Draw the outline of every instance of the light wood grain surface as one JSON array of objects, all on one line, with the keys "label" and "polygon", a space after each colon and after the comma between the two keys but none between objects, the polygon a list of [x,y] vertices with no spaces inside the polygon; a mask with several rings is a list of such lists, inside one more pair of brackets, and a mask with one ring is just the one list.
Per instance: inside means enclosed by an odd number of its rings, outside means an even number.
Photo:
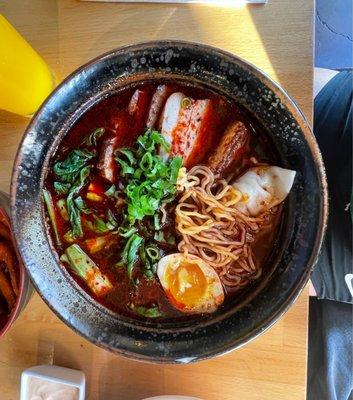
[{"label": "light wood grain surface", "polygon": [[[258,66],[283,86],[296,101],[311,121],[312,115],[312,36],[313,2],[309,0],[270,0],[268,5],[226,8],[192,5],[86,3],[72,0],[13,0],[0,4],[0,10],[44,57],[59,80],[83,63],[103,52],[122,45],[153,39],[183,39],[210,44],[232,52]],[[307,292],[305,291],[286,315],[265,334],[245,347],[223,357],[193,365],[177,366],[163,366],[138,363],[114,355],[94,346],[74,333],[55,316],[37,295],[33,296],[29,304],[12,329],[0,343],[0,399],[7,400],[18,399],[20,372],[33,365],[50,363],[84,370],[87,379],[88,399],[108,400],[113,399],[136,400],[153,395],[178,394],[197,396],[205,400],[243,400],[305,399],[307,335]],[[28,119],[0,111],[0,189],[8,191],[13,160]]]}]

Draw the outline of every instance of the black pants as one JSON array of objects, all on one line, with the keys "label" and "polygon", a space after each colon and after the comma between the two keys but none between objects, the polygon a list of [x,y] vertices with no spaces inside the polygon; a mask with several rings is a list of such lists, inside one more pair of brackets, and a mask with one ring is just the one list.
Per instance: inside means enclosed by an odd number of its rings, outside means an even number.
[{"label": "black pants", "polygon": [[307,400],[344,400],[353,399],[352,360],[352,349],[353,343],[352,334],[353,324],[352,293],[347,283],[352,277],[352,206],[352,133],[352,82],[353,76],[351,71],[346,71],[338,74],[325,86],[315,99],[314,110],[314,131],[322,153],[326,169],[329,189],[330,209],[327,233],[317,265],[312,276],[312,280],[318,297],[310,300],[309,319],[308,387],[307,392]]}]

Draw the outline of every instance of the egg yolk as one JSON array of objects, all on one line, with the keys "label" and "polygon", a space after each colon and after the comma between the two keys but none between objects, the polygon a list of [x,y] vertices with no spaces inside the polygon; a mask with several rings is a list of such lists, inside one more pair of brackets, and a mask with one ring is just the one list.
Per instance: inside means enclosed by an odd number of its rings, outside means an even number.
[{"label": "egg yolk", "polygon": [[174,299],[178,302],[191,307],[199,302],[199,301],[203,296],[207,288],[207,280],[201,268],[195,263],[183,262],[174,270],[168,269],[166,278],[170,292]]}]

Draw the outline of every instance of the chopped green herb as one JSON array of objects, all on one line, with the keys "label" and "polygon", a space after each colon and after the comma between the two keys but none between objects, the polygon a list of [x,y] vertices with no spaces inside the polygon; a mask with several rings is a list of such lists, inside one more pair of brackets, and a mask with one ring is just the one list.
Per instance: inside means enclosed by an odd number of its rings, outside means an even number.
[{"label": "chopped green herb", "polygon": [[107,228],[108,226],[109,230],[113,230],[116,229],[118,224],[116,220],[114,215],[110,209],[108,209],[107,214]]},{"label": "chopped green herb", "polygon": [[113,184],[104,194],[108,197],[113,197],[116,191],[116,186]]},{"label": "chopped green herb", "polygon": [[121,254],[121,260],[117,264],[117,266],[123,266],[127,268],[127,272],[131,281],[132,279],[132,274],[134,265],[138,258],[138,253],[139,249],[143,242],[143,238],[137,234],[133,233],[129,238],[125,245],[125,246]]},{"label": "chopped green herb", "polygon": [[125,238],[128,238],[133,234],[137,232],[137,230],[134,226],[130,226],[126,228],[124,227],[119,227],[118,230],[119,235]]},{"label": "chopped green herb", "polygon": [[95,156],[95,152],[91,152],[84,150],[76,149],[71,151],[67,157],[64,161],[60,161],[55,163],[53,169],[54,173],[61,182],[66,183],[70,183],[72,184],[78,179],[81,169],[86,166],[88,162]]},{"label": "chopped green herb", "polygon": [[104,296],[107,292],[111,290],[113,286],[107,276],[102,273],[97,266],[93,261],[77,244],[73,244],[65,250],[65,254],[60,257],[61,261],[66,262],[70,265],[71,269],[81,278],[84,280],[93,293],[99,297]]},{"label": "chopped green herb", "polygon": [[108,209],[107,214],[107,221],[104,220],[95,215],[93,215],[93,217],[94,221],[87,221],[87,225],[90,230],[97,233],[104,233],[115,230],[116,229],[118,224],[113,214],[110,209]]},{"label": "chopped green herb", "polygon": [[86,214],[88,214],[92,213],[92,210],[87,207],[84,202],[81,196],[78,197],[74,199],[74,201],[75,204],[80,211]]},{"label": "chopped green herb", "polygon": [[186,98],[183,98],[181,102],[181,106],[182,108],[186,108],[190,107],[191,103],[192,103],[190,98],[188,97],[184,97]]},{"label": "chopped green herb", "polygon": [[176,194],[176,182],[179,170],[182,164],[182,157],[175,157],[165,161],[158,153],[158,146],[168,149],[169,147],[162,135],[155,131],[149,129],[137,139],[138,146],[137,150],[127,149],[120,149],[117,153],[116,159],[121,167],[121,174],[123,178],[129,176],[128,184],[123,189],[127,197],[127,205],[128,219],[131,225],[137,220],[141,220],[146,216],[153,216],[161,205],[162,201],[167,202],[173,200]]},{"label": "chopped green herb", "polygon": [[153,263],[158,262],[161,257],[160,252],[157,246],[153,245],[148,245],[145,250],[148,257],[152,264]]},{"label": "chopped green herb", "polygon": [[72,228],[72,237],[75,238],[81,237],[83,235],[81,219],[80,213],[80,209],[75,202],[75,197],[79,192],[87,183],[91,168],[92,167],[88,166],[81,169],[79,173],[79,176],[77,180],[72,186],[66,200],[67,208],[69,216],[70,223]]},{"label": "chopped green herb", "polygon": [[161,224],[160,217],[157,212],[154,216],[154,229],[158,231],[159,230],[161,229]]},{"label": "chopped green herb", "polygon": [[156,318],[161,317],[164,315],[163,314],[159,309],[158,307],[153,307],[149,308],[142,306],[135,306],[134,304],[130,304],[130,309],[135,313],[141,316],[149,318]]},{"label": "chopped green herb", "polygon": [[65,199],[61,198],[63,199],[59,199],[56,204],[62,218],[66,221],[70,220],[67,212],[66,203]]},{"label": "chopped green herb", "polygon": [[63,237],[64,237],[65,242],[70,243],[74,243],[76,238],[74,237],[73,236],[72,230],[70,230],[66,232]]},{"label": "chopped green herb", "polygon": [[161,242],[163,242],[167,241],[165,239],[164,232],[162,231],[157,231],[156,233],[155,231],[154,238],[155,240]]},{"label": "chopped green herb", "polygon": [[89,146],[93,146],[96,147],[97,145],[97,143],[100,137],[102,137],[105,132],[105,129],[101,127],[102,128],[97,128],[88,135],[85,138],[82,143],[83,144],[85,144]]},{"label": "chopped green herb", "polygon": [[54,188],[56,193],[59,195],[67,194],[69,192],[71,185],[70,183],[66,183],[55,181],[54,184]]}]

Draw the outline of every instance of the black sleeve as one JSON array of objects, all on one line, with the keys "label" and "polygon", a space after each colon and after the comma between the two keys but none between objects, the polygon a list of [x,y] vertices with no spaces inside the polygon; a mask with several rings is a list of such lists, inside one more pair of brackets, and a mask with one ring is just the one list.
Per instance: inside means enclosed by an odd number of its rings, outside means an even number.
[{"label": "black sleeve", "polygon": [[352,207],[350,203],[352,195],[352,90],[353,75],[351,71],[343,71],[335,76],[320,92],[315,99],[314,110],[314,132],[321,150],[326,170],[329,194],[329,217],[326,235],[318,261],[311,278],[319,299],[327,299],[353,303],[352,244]]}]

